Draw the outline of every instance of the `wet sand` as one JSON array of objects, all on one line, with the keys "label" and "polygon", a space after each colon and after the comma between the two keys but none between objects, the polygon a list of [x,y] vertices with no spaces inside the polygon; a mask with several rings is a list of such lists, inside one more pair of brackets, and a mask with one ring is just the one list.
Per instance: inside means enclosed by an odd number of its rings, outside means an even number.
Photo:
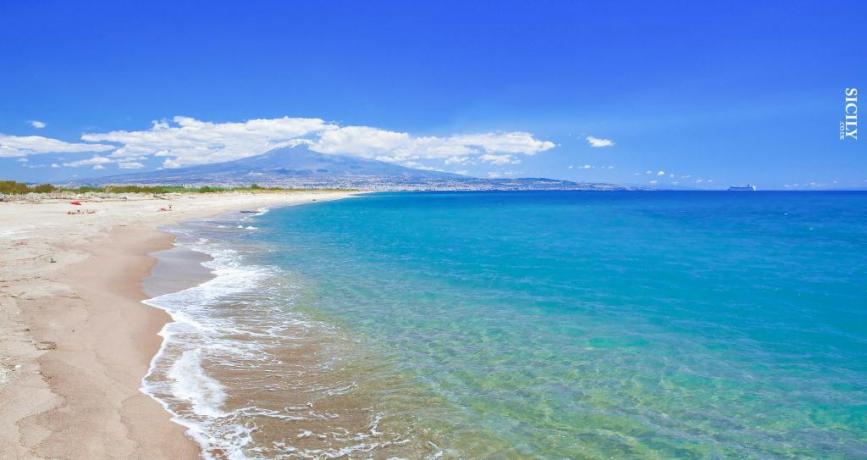
[{"label": "wet sand", "polygon": [[[265,458],[275,458],[291,454],[304,458],[328,458],[364,454],[373,457],[419,458],[422,453],[404,435],[381,430],[372,400],[359,392],[357,381],[365,372],[346,368],[345,357],[360,355],[350,350],[358,345],[348,341],[333,328],[280,308],[292,302],[292,296],[274,288],[281,282],[268,276],[260,279],[258,267],[228,268],[236,259],[220,249],[221,255],[212,257],[203,251],[226,247],[224,242],[215,246],[214,237],[197,224],[196,230],[184,229],[175,248],[152,254],[158,259],[151,275],[144,280],[144,289],[150,297],[147,304],[183,314],[163,331],[165,341],[146,378],[146,391],[165,404],[202,444],[206,454],[217,458],[232,457],[248,449]],[[245,284],[258,278],[260,286],[250,290],[235,286],[227,277]],[[190,388],[209,389],[194,398],[187,393]],[[203,293],[223,292],[215,302]],[[205,313],[198,310],[198,302],[208,303]],[[189,243],[200,238],[211,243]],[[216,285],[208,286],[208,280],[216,280]],[[247,274],[239,277],[238,269]]]},{"label": "wet sand", "polygon": [[157,261],[150,272],[142,281],[142,289],[147,298],[155,297],[164,294],[179,291],[204,282],[214,277],[209,270],[201,264],[212,259],[207,254],[182,247],[176,246],[167,249],[150,253]]},{"label": "wet sand", "polygon": [[[0,203],[0,348],[0,450],[5,458],[198,458],[199,448],[154,400],[139,391],[141,380],[161,342],[157,333],[170,318],[162,311],[143,305],[142,279],[150,273],[154,260],[150,253],[171,248],[172,236],[157,230],[160,226],[237,209],[285,205],[345,197],[347,193],[298,193],[175,195],[158,198],[137,196],[84,199],[82,207],[72,207],[67,200]],[[66,214],[77,209],[91,210],[92,214]],[[192,274],[184,282],[195,283],[200,274]],[[170,203],[173,211],[160,212]]]}]

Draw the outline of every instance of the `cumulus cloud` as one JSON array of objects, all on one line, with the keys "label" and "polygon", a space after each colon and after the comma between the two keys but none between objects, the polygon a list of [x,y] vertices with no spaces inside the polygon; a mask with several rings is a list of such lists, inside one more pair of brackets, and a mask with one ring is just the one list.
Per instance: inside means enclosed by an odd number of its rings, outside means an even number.
[{"label": "cumulus cloud", "polygon": [[614,143],[611,139],[599,138],[592,136],[587,136],[586,139],[587,142],[591,147],[596,148],[610,147],[614,145]]},{"label": "cumulus cloud", "polygon": [[311,143],[311,150],[323,153],[336,154],[341,153],[352,154],[365,157],[375,157],[384,158],[387,154],[391,160],[391,155],[400,156],[400,151],[403,147],[411,142],[411,137],[406,133],[396,132],[361,126],[350,126],[328,130],[322,133],[318,140]]},{"label": "cumulus cloud", "polygon": [[447,165],[454,164],[462,165],[471,163],[472,159],[468,156],[455,156],[444,159],[444,163]]},{"label": "cumulus cloud", "polygon": [[143,163],[134,161],[120,161],[117,166],[121,169],[139,169],[144,168],[145,165]]},{"label": "cumulus cloud", "polygon": [[516,164],[521,161],[510,155],[487,154],[483,154],[478,158],[483,162],[484,162],[496,165],[512,164]]},{"label": "cumulus cloud", "polygon": [[151,129],[139,131],[115,131],[104,133],[87,133],[82,136],[82,140],[93,142],[106,142],[119,144],[111,156],[118,159],[153,155],[163,157],[171,157],[180,165],[202,164],[233,160],[261,153],[279,147],[297,145],[303,136],[323,130],[330,125],[320,119],[312,118],[299,118],[255,119],[244,122],[215,123],[200,121],[189,117],[175,116],[171,123],[164,121],[153,122]]},{"label": "cumulus cloud", "polygon": [[536,139],[532,134],[525,132],[487,133],[459,135],[445,137],[431,136],[416,137],[404,132],[398,132],[363,126],[331,127],[320,133],[319,138],[309,142],[310,149],[319,153],[332,154],[346,154],[384,161],[400,163],[422,160],[441,160],[447,164],[455,163],[463,164],[474,158],[484,162],[498,164],[514,163],[518,161],[511,154],[532,155],[556,147],[553,142]]},{"label": "cumulus cloud", "polygon": [[[393,131],[367,126],[344,126],[317,118],[294,118],[254,119],[241,122],[208,122],[178,115],[170,121],[154,121],[149,129],[86,133],[81,136],[83,143],[72,143],[36,136],[0,136],[0,156],[25,156],[35,153],[111,152],[100,165],[115,163],[122,169],[142,168],[144,159],[163,156],[162,168],[170,168],[234,160],[260,154],[275,148],[305,145],[313,151],[325,154],[342,154],[424,168],[434,168],[449,165],[489,164],[497,165],[518,164],[521,156],[533,155],[556,147],[553,142],[539,139],[529,132],[490,132],[436,136],[416,136],[406,132]],[[81,162],[63,163],[70,166]]]},{"label": "cumulus cloud", "polygon": [[103,169],[105,164],[108,164],[114,162],[111,159],[103,156],[93,156],[92,158],[63,163],[64,166],[73,167],[90,166],[94,166],[94,169]]},{"label": "cumulus cloud", "polygon": [[38,129],[42,129],[46,127],[46,123],[38,120],[32,120],[28,122],[32,127]]},{"label": "cumulus cloud", "polygon": [[166,169],[172,169],[179,168],[183,166],[180,162],[175,159],[171,158],[164,160],[163,164],[162,162],[162,167]]},{"label": "cumulus cloud", "polygon": [[102,152],[113,150],[115,146],[100,144],[76,143],[65,142],[55,139],[38,136],[17,136],[0,134],[0,157],[25,157],[29,155],[51,153],[73,153]]},{"label": "cumulus cloud", "polygon": [[277,147],[305,144],[313,151],[325,154],[343,154],[389,162],[420,166],[419,161],[440,161],[444,164],[466,164],[475,161],[497,164],[507,164],[520,162],[514,155],[532,155],[556,147],[553,142],[536,139],[531,133],[519,132],[465,134],[448,136],[414,136],[408,133],[387,130],[366,126],[342,126],[312,118],[288,118],[251,120],[243,123],[212,123],[199,121],[188,117],[174,117],[174,126],[166,122],[157,122],[147,131],[119,131],[103,134],[85,134],[81,139],[96,142],[114,142],[122,144],[111,156],[116,157],[150,155],[169,157],[162,167],[170,168],[188,165],[232,160],[262,153]]},{"label": "cumulus cloud", "polygon": [[664,176],[665,174],[665,172],[661,170],[660,170],[655,174],[658,176]]}]

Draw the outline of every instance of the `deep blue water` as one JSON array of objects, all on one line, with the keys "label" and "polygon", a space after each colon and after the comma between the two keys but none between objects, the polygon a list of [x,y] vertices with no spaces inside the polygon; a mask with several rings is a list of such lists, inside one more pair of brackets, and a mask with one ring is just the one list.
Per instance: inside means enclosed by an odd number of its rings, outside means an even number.
[{"label": "deep blue water", "polygon": [[308,293],[290,306],[336,325],[381,359],[381,365],[369,366],[371,392],[393,423],[407,423],[456,456],[620,457],[867,458],[867,193],[569,192],[522,192],[518,193],[426,193],[374,194],[340,201],[277,209],[256,219],[254,238],[272,249],[261,257],[297,278]]}]

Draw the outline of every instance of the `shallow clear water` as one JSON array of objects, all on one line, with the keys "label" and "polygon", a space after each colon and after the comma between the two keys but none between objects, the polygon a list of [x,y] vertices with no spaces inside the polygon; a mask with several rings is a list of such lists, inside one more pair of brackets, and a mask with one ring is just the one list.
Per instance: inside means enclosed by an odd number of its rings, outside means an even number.
[{"label": "shallow clear water", "polygon": [[245,249],[245,264],[270,268],[268,287],[280,280],[292,280],[282,291],[269,291],[266,311],[279,311],[331,332],[320,358],[338,352],[344,360],[322,379],[352,383],[347,392],[376,418],[376,433],[389,433],[411,452],[404,456],[590,458],[634,457],[647,458],[867,458],[867,193],[527,192],[511,193],[374,194],[346,200],[278,209],[248,221],[256,228],[213,239]]}]

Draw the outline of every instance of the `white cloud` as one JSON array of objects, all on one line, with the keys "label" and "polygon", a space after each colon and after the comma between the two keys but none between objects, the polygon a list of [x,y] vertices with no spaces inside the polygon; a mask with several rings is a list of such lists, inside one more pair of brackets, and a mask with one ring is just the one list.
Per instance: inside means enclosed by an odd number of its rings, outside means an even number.
[{"label": "white cloud", "polygon": [[588,164],[586,164],[582,166],[582,169],[592,169],[592,165]]},{"label": "white cloud", "polygon": [[406,164],[410,161],[429,160],[440,160],[446,163],[465,163],[471,158],[476,158],[481,161],[497,164],[516,163],[517,159],[508,154],[532,155],[555,147],[555,143],[536,139],[532,134],[524,132],[487,133],[447,136],[449,137],[426,136],[416,137],[404,132],[398,132],[363,126],[349,126],[325,129],[317,139],[309,143],[311,150],[321,153],[332,154],[346,154],[384,161]]},{"label": "white cloud", "polygon": [[[520,163],[520,160],[515,159],[512,155],[485,154],[484,154],[478,158],[483,162],[490,163],[495,165],[514,164]],[[445,161],[448,163],[448,160]]]},{"label": "white cloud", "polygon": [[87,143],[70,143],[38,136],[0,136],[0,156],[26,156],[36,153],[112,152],[103,157],[110,161],[101,164],[116,163],[123,169],[137,168],[150,157],[164,157],[162,168],[174,168],[191,165],[221,162],[257,155],[278,147],[306,145],[313,151],[326,154],[342,154],[425,168],[483,163],[500,165],[520,163],[520,156],[537,154],[555,147],[554,142],[538,139],[529,132],[492,132],[438,136],[415,136],[405,132],[392,131],[366,126],[343,126],[317,118],[292,118],[256,119],[240,122],[205,122],[190,117],[176,116],[170,121],[155,121],[149,129],[134,131],[121,130],[101,133],[85,133],[80,138]]},{"label": "white cloud", "polygon": [[102,166],[113,162],[114,161],[106,157],[100,156],[94,156],[88,159],[87,159],[70,162],[63,163],[64,166],[71,167],[94,166],[94,169],[103,169],[101,168],[96,168],[96,166]]},{"label": "white cloud", "polygon": [[454,156],[456,157],[451,157],[444,160],[444,163],[448,165],[451,164],[457,164],[461,165],[466,164],[471,162],[471,158],[466,156]]},{"label": "white cloud", "polygon": [[[487,133],[452,136],[444,139],[445,145],[454,146],[460,145],[471,150],[480,149],[486,152],[496,152],[531,155],[553,148],[557,145],[552,142],[539,140],[530,133],[526,132],[508,132],[504,133]],[[430,139],[443,139],[443,138],[427,138]]]},{"label": "white cloud", "polygon": [[167,169],[172,169],[179,168],[183,165],[180,162],[175,159],[170,158],[163,161],[162,168]]},{"label": "white cloud", "polygon": [[659,182],[656,180],[650,180],[649,183],[652,184],[656,184]]},{"label": "white cloud", "polygon": [[164,121],[153,122],[151,129],[140,131],[114,131],[106,133],[89,133],[82,136],[82,140],[94,142],[108,142],[120,144],[111,156],[115,158],[150,156],[173,157],[179,164],[188,165],[228,161],[262,153],[274,148],[291,145],[297,145],[303,136],[325,129],[329,125],[320,119],[308,118],[299,118],[255,119],[237,123],[218,123],[204,122],[189,117],[175,116],[172,124]]},{"label": "white cloud", "polygon": [[661,170],[656,173],[657,176],[664,176],[665,174],[665,172]]},{"label": "white cloud", "polygon": [[591,147],[596,148],[610,147],[614,145],[614,143],[611,139],[599,138],[592,136],[587,136],[585,139]]},{"label": "white cloud", "polygon": [[134,161],[120,161],[117,166],[121,169],[139,169],[144,168],[145,165],[143,163]]},{"label": "white cloud", "polygon": [[38,120],[32,120],[28,122],[32,127],[38,129],[42,129],[46,127],[46,123]]},{"label": "white cloud", "polygon": [[17,136],[0,134],[0,157],[23,157],[36,154],[57,153],[68,153],[101,152],[112,150],[116,148],[110,145],[78,143],[69,143],[55,139],[38,136]]},{"label": "white cloud", "polygon": [[98,165],[94,165],[93,168],[95,170],[101,170],[106,168],[101,164],[96,164]]},{"label": "white cloud", "polygon": [[60,168],[61,166],[57,163],[52,163],[51,166],[51,168]]}]

